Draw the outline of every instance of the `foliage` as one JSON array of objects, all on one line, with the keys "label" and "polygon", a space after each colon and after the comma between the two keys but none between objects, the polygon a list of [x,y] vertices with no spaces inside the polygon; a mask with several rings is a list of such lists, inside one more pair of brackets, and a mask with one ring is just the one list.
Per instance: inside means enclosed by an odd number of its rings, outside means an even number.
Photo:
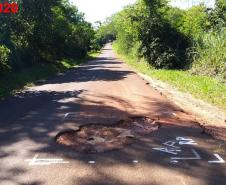
[{"label": "foliage", "polygon": [[184,12],[183,17],[183,23],[180,29],[184,34],[188,36],[193,40],[198,40],[202,35],[205,31],[209,24],[210,24],[207,19],[208,16],[205,11],[206,11],[206,7],[203,5],[197,5],[199,6],[194,6]]},{"label": "foliage", "polygon": [[112,17],[110,17],[102,24],[103,23],[99,23],[99,25],[95,34],[95,37],[93,41],[92,42],[92,49],[96,50],[100,50],[100,49],[105,43],[110,42],[116,39],[116,34],[115,25],[113,23]]},{"label": "foliage", "polygon": [[8,62],[10,51],[6,46],[2,45],[0,45],[0,74],[6,72],[9,68]]},{"label": "foliage", "polygon": [[115,24],[114,25],[116,32],[117,43],[119,48],[122,53],[136,55],[139,57],[145,57],[149,63],[153,66],[157,68],[183,68],[187,66],[186,54],[186,50],[189,46],[189,39],[181,32],[174,26],[169,23],[168,19],[164,16],[167,11],[168,7],[165,1],[156,0],[150,1],[146,1],[140,0],[135,4],[127,7],[123,10],[117,14],[113,16],[111,24]]},{"label": "foliage", "polygon": [[73,68],[84,62],[89,60],[93,60],[99,53],[95,52],[89,52],[85,58],[79,59],[78,60],[64,59],[59,61],[55,64],[50,63],[46,63],[36,64],[29,68],[24,68],[20,71],[11,72],[6,74],[0,78],[0,99],[1,99],[13,94],[18,91],[22,89],[26,86],[29,86],[35,83],[39,80],[45,80],[52,76],[53,76],[60,72],[64,72],[69,69]]},{"label": "foliage", "polygon": [[80,58],[85,56],[90,49],[91,40],[94,38],[94,31],[90,23],[86,22],[82,13],[79,12],[76,6],[71,5],[68,0],[17,0],[19,7],[19,13],[10,15],[8,14],[0,14],[0,20],[1,24],[0,31],[0,44],[5,46],[11,50],[9,63],[13,69],[13,71],[22,70],[24,67],[31,66],[42,63],[56,63],[60,60],[66,58]]},{"label": "foliage", "polygon": [[[148,62],[144,60],[139,60],[141,61],[137,62],[137,58],[126,55],[120,55],[127,64],[128,64],[139,72],[168,83],[180,90],[184,92],[192,94],[195,97],[206,101],[217,106],[226,110],[226,86],[218,81],[210,77],[193,74],[192,74],[188,71],[178,70],[154,69],[154,68],[150,66]],[[116,51],[118,51],[117,45],[115,43],[113,46]]]},{"label": "foliage", "polygon": [[215,31],[204,34],[202,38],[202,43],[197,43],[197,45],[195,49],[194,61],[192,71],[193,72],[210,76],[218,77],[222,80],[226,81],[226,30],[225,28],[220,31],[217,32]]},{"label": "foliage", "polygon": [[209,9],[207,10],[208,16],[208,20],[209,20],[211,24],[210,23],[210,28],[214,29],[215,30],[221,29],[221,28],[226,26],[226,1],[224,0],[216,0],[215,4],[215,8],[213,9]]},{"label": "foliage", "polygon": [[187,69],[192,67],[191,72],[206,75],[224,77],[220,79],[225,79],[225,52],[225,8],[226,3],[222,0],[217,0],[215,8],[211,9],[207,8],[202,4],[190,8],[185,10],[169,6],[165,0],[138,0],[134,5],[126,6],[123,10],[112,16],[106,24],[98,30],[101,32],[100,36],[113,34],[116,38],[117,51],[121,54],[137,58],[137,61],[144,59],[153,67],[160,69]]},{"label": "foliage", "polygon": [[[160,4],[157,0],[155,5],[153,6],[153,2],[148,1],[147,11],[149,12],[146,19],[141,24],[142,30],[140,30],[140,37],[142,45],[142,52],[144,56],[149,62],[153,66],[157,68],[183,68],[187,65],[186,62],[186,50],[189,46],[189,41],[183,33],[179,32],[177,28],[173,27],[162,15],[166,8],[166,5]],[[155,8],[153,11],[153,7]]]},{"label": "foliage", "polygon": [[[226,38],[225,19],[225,6],[226,4],[224,0],[217,0],[215,8],[209,9],[202,4],[185,10],[168,6],[163,0],[140,0],[134,6],[127,7],[116,15],[117,18],[114,24],[118,25],[117,27],[117,39],[114,45],[114,49],[124,58],[126,62],[140,72],[145,73],[151,76],[169,83],[183,91],[189,92],[196,97],[205,100],[226,110],[225,98],[226,86],[225,88],[226,74],[226,46],[225,42]],[[186,71],[174,69],[185,66],[192,68]],[[165,70],[164,68],[171,68],[174,70]],[[138,55],[133,55],[135,49]],[[187,62],[193,62],[189,67]],[[157,70],[154,68],[162,68]],[[217,80],[212,78],[217,78]]]},{"label": "foliage", "polygon": [[181,32],[184,22],[184,15],[186,14],[186,10],[183,10],[179,8],[173,7],[168,7],[163,16],[164,16],[164,19],[171,24],[171,26],[180,30]]}]

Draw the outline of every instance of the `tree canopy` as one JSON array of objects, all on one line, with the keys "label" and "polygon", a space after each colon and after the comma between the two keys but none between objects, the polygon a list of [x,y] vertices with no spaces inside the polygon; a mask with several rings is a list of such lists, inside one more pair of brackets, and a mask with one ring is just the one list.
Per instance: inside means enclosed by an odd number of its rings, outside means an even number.
[{"label": "tree canopy", "polygon": [[[140,59],[145,59],[152,67],[170,69],[187,69],[200,63],[200,68],[206,66],[210,66],[211,70],[206,70],[210,74],[215,75],[219,73],[226,73],[225,71],[225,67],[219,72],[219,66],[226,66],[225,49],[226,49],[225,42],[225,16],[226,18],[225,11],[226,4],[224,0],[216,0],[216,4],[214,8],[208,8],[203,4],[198,5],[185,10],[170,6],[166,0],[139,0],[134,4],[126,7],[121,11],[112,16],[109,21],[100,26],[98,31],[102,38],[102,39],[110,36],[111,35],[116,39],[115,43],[120,53]],[[213,43],[208,42],[208,38]]]},{"label": "tree canopy", "polygon": [[86,22],[83,14],[79,12],[76,6],[70,4],[68,0],[18,0],[16,1],[19,5],[19,12],[15,14],[0,14],[0,20],[1,24],[0,31],[0,74],[6,71],[2,69],[8,69],[17,70],[24,67],[40,63],[55,63],[60,60],[66,58],[79,58],[85,56],[90,49],[91,42],[94,37],[94,31],[90,23]]}]

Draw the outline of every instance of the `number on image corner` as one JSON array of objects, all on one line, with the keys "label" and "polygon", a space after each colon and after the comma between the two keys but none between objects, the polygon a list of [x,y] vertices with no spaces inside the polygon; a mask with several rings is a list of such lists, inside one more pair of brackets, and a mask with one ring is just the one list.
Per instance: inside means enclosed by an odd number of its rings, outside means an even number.
[{"label": "number on image corner", "polygon": [[3,13],[7,13],[6,14],[10,13],[11,4],[10,4],[7,2],[6,1],[3,5],[4,8]]},{"label": "number on image corner", "polygon": [[2,13],[3,9],[3,5],[4,4],[0,3],[0,13]]},{"label": "number on image corner", "polygon": [[17,13],[19,8],[17,3],[12,3],[11,6],[11,12],[13,13]]},{"label": "number on image corner", "polygon": [[18,4],[14,2],[10,4],[11,3],[6,2],[4,3],[0,3],[0,13],[8,14],[11,13],[18,13],[19,8]]}]

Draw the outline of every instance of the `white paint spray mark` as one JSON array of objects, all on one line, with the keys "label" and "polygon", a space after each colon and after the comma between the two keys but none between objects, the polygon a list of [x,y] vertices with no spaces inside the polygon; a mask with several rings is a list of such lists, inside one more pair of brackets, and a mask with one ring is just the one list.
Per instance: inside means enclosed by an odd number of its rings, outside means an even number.
[{"label": "white paint spray mark", "polygon": [[95,161],[90,161],[87,163],[91,164],[95,164]]},{"label": "white paint spray mark", "polygon": [[179,145],[198,145],[193,139],[189,139],[181,137],[177,137],[176,140],[179,141]]},{"label": "white paint spray mark", "polygon": [[175,155],[177,155],[179,151],[180,152],[182,151],[180,150],[175,149],[161,148],[153,148],[151,149],[163,152],[168,153]]},{"label": "white paint spray mark", "polygon": [[168,141],[162,144],[168,146],[175,148],[179,148],[177,149],[181,148],[174,145],[177,143],[174,141]]},{"label": "white paint spray mark", "polygon": [[28,159],[24,161],[29,162],[29,165],[32,166],[38,165],[40,166],[45,165],[60,164],[68,164],[69,162],[70,161],[65,161],[62,159],[50,159],[38,158],[38,154],[36,154],[32,159]]},{"label": "white paint spray mark", "polygon": [[194,155],[193,157],[171,157],[172,160],[200,160],[201,158],[199,154],[198,154],[196,150],[193,149],[191,150]]},{"label": "white paint spray mark", "polygon": [[64,117],[65,118],[67,118],[70,114],[71,113],[66,113]]},{"label": "white paint spray mark", "polygon": [[133,163],[139,163],[139,161],[137,160],[133,160]]},{"label": "white paint spray mark", "polygon": [[225,163],[224,159],[218,154],[214,154],[214,156],[219,160],[215,161],[208,161],[208,163]]},{"label": "white paint spray mark", "polygon": [[172,160],[171,163],[178,163],[180,161],[174,160]]}]

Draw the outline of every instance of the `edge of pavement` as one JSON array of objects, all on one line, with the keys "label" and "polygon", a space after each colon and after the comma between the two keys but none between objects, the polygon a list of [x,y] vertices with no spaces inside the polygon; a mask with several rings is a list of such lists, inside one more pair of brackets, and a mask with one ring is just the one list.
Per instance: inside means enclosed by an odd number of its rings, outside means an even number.
[{"label": "edge of pavement", "polygon": [[187,112],[193,115],[201,128],[203,129],[203,132],[212,136],[217,139],[220,139],[226,141],[226,115],[223,111],[216,107],[210,104],[198,99],[194,98],[191,94],[182,92],[177,90],[173,87],[170,85],[166,83],[136,71],[138,75],[149,83],[149,85],[167,97],[167,98],[178,106],[186,112]]}]

